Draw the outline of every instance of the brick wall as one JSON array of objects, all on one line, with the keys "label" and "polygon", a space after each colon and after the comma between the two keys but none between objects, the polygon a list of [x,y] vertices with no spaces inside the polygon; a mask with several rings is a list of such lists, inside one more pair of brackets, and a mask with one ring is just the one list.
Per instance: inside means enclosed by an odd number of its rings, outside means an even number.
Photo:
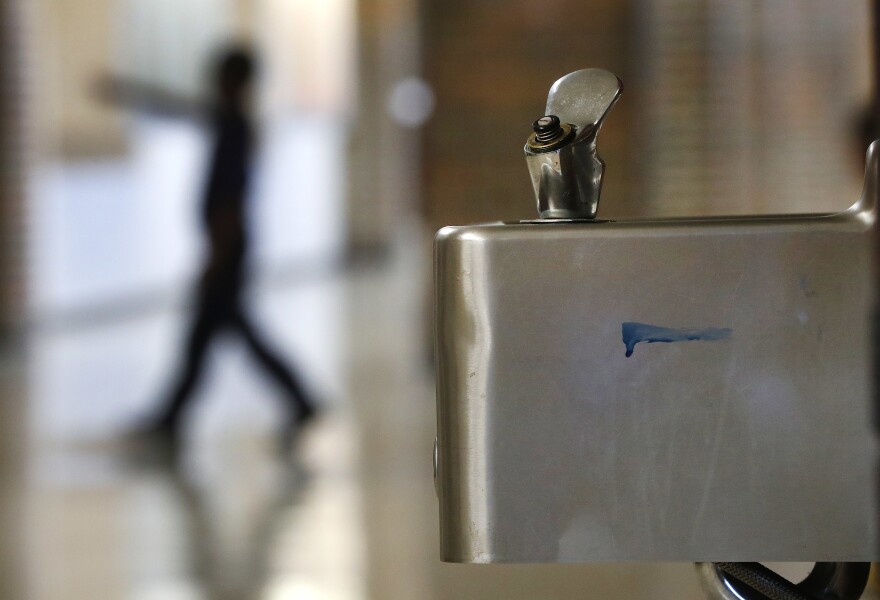
[{"label": "brick wall", "polygon": [[[437,98],[437,110],[425,134],[424,210],[429,227],[504,219],[534,218],[536,212],[522,150],[533,120],[542,115],[548,89],[558,77],[583,67],[603,67],[623,77],[632,70],[630,53],[626,51],[632,31],[630,3],[613,0],[579,1],[557,0],[539,2],[524,0],[448,0],[429,2],[426,11],[426,77],[434,87]],[[624,134],[631,112],[625,103],[616,106],[601,135],[601,153],[610,166],[605,184],[609,196],[622,194],[627,184],[618,166],[627,150]]]},{"label": "brick wall", "polygon": [[600,134],[599,151],[608,164],[599,216],[682,215],[820,211],[845,208],[857,198],[861,180],[860,148],[854,130],[857,112],[865,105],[869,86],[869,22],[866,2],[842,2],[830,14],[822,0],[781,0],[771,3],[718,0],[548,0],[425,0],[425,74],[435,90],[438,108],[424,135],[424,214],[430,231],[445,225],[535,217],[535,207],[521,150],[533,119],[541,115],[549,86],[559,76],[583,67],[601,67],[616,73],[625,83],[624,93]]}]

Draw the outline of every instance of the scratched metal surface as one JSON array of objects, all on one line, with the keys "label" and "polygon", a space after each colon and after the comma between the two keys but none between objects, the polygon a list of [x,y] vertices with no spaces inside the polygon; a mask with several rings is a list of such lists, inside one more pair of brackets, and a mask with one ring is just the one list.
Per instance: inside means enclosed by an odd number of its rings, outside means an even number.
[{"label": "scratched metal surface", "polygon": [[[614,560],[876,560],[877,470],[869,388],[870,245],[877,188],[878,155],[870,153],[865,197],[852,210],[836,215],[551,225],[503,224],[443,229],[436,239],[436,321],[438,372],[438,486],[443,560],[460,562],[584,562]],[[627,358],[623,323],[635,323],[680,331],[731,330],[717,340],[641,341]]]}]

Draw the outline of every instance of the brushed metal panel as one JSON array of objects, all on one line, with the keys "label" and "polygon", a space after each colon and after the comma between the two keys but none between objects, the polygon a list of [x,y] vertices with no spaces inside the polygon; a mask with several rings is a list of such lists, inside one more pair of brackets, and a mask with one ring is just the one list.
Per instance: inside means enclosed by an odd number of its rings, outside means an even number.
[{"label": "brushed metal panel", "polygon": [[[457,562],[573,562],[631,560],[741,561],[745,560],[848,561],[877,559],[875,436],[871,424],[869,312],[873,304],[871,270],[878,163],[876,145],[871,148],[864,198],[847,212],[829,215],[548,224],[498,224],[444,228],[437,236],[435,248],[438,409],[437,487],[440,505],[442,559]],[[638,343],[627,358],[623,323],[639,323],[682,331],[731,330],[723,339]]]}]

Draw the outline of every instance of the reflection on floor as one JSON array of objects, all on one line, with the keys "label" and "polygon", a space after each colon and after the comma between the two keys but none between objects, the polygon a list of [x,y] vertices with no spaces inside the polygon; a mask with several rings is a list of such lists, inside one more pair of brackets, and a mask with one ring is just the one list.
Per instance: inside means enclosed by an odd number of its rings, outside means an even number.
[{"label": "reflection on floor", "polygon": [[433,386],[427,363],[422,310],[423,256],[403,251],[400,259],[384,266],[358,269],[319,281],[260,288],[253,301],[278,346],[295,358],[325,407],[322,417],[298,440],[292,457],[279,457],[272,432],[278,409],[271,401],[274,392],[254,376],[233,344],[218,349],[211,379],[203,389],[185,449],[176,460],[128,452],[112,436],[147,410],[171,364],[185,317],[169,307],[121,322],[34,331],[31,343],[34,436],[28,490],[31,597],[41,600],[263,598],[270,600],[344,600],[644,598],[702,598],[692,565],[518,566],[469,566],[441,564],[437,557],[436,501],[432,485],[430,456],[434,432]]}]

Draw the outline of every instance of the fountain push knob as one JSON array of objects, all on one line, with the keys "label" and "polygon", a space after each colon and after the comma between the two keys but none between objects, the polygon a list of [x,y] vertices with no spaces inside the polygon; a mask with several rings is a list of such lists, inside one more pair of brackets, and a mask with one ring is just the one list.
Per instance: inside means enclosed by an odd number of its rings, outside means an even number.
[{"label": "fountain push knob", "polygon": [[597,136],[603,120],[622,92],[622,82],[610,72],[600,69],[584,69],[569,74],[556,81],[549,91],[545,115],[533,122],[533,132],[528,139],[524,149],[541,219],[589,220],[596,217],[605,164],[597,154]]}]

